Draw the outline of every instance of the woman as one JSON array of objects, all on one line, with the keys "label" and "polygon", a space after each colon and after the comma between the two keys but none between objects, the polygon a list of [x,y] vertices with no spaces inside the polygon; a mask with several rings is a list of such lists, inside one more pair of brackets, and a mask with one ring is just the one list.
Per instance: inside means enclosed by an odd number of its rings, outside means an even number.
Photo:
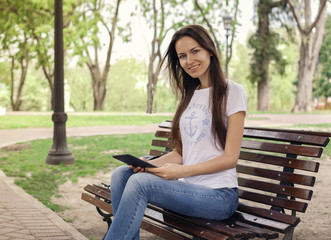
[{"label": "woman", "polygon": [[105,239],[139,239],[139,228],[148,203],[188,216],[217,220],[225,219],[231,216],[237,208],[238,202],[237,179],[235,167],[239,156],[244,126],[244,121],[246,110],[246,93],[240,85],[225,79],[214,43],[206,30],[199,25],[190,25],[182,28],[175,33],[169,46],[165,56],[172,86],[180,97],[180,102],[174,117],[171,131],[175,146],[175,150],[157,159],[150,161],[159,168],[148,168],[144,169],[125,166],[120,167],[114,170],[111,181],[112,204],[114,215],[114,220],[107,234]]}]

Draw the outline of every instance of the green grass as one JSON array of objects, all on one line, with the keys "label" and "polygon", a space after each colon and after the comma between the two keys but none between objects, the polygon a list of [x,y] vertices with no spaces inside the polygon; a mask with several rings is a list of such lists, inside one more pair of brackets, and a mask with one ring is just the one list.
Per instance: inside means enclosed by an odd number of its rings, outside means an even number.
[{"label": "green grass", "polygon": [[139,156],[148,154],[153,134],[131,134],[129,135],[117,135],[76,138],[67,138],[68,147],[72,152],[76,160],[75,164],[67,166],[63,164],[55,166],[44,164],[51,145],[51,140],[37,140],[31,142],[31,148],[25,149],[18,151],[10,151],[0,150],[0,167],[7,176],[15,178],[15,184],[21,187],[28,193],[36,198],[45,205],[54,211],[58,212],[64,210],[63,206],[60,206],[51,202],[51,196],[60,197],[58,190],[58,186],[69,180],[73,182],[77,182],[79,177],[83,177],[89,175],[94,176],[99,170],[110,171],[123,163],[115,160],[110,156],[116,153],[130,153],[134,155]]},{"label": "green grass", "polygon": [[313,124],[296,124],[291,126],[291,128],[299,128],[303,130],[305,129],[309,129],[309,130],[313,129],[315,131],[329,131],[330,133],[331,126],[331,122],[329,123]]},{"label": "green grass", "polygon": [[[136,125],[141,126],[154,123],[159,123],[163,121],[171,119],[171,116],[140,115],[68,115],[68,119],[66,123],[66,127],[78,127],[97,126],[132,125]],[[51,113],[49,116],[45,115],[10,115],[0,116],[0,129],[32,128],[49,128],[53,127],[53,123],[51,119]]]}]

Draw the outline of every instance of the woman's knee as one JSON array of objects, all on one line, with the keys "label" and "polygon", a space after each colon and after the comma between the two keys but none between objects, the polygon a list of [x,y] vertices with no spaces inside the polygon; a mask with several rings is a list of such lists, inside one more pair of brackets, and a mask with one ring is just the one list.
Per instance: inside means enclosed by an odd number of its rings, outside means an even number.
[{"label": "woman's knee", "polygon": [[118,181],[123,181],[123,178],[127,178],[132,174],[132,170],[128,168],[127,164],[122,166],[118,167],[114,170],[113,171],[111,175],[111,183],[114,183]]},{"label": "woman's knee", "polygon": [[139,173],[132,175],[129,179],[126,187],[138,191],[142,193],[151,188],[153,188],[154,184],[157,177],[154,175],[147,173]]}]

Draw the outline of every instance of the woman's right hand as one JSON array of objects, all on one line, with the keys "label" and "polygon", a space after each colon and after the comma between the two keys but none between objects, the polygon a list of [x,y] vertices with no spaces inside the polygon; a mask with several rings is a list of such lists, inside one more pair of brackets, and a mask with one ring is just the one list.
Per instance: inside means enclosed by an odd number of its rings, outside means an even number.
[{"label": "woman's right hand", "polygon": [[[134,173],[143,172],[145,172],[145,169],[139,166],[137,167],[132,166],[134,165],[128,165],[129,168],[133,170]],[[144,161],[147,161],[147,159],[143,157],[138,158],[142,160]]]}]

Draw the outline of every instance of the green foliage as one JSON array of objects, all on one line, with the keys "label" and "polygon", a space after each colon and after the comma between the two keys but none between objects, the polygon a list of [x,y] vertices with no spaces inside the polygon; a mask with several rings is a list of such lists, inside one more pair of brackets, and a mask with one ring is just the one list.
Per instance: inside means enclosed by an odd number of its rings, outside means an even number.
[{"label": "green foliage", "polygon": [[264,59],[269,59],[274,60],[273,64],[280,74],[283,74],[285,70],[285,67],[287,63],[282,54],[283,54],[278,48],[279,44],[284,43],[281,39],[279,34],[275,32],[271,32],[271,33],[265,36],[260,36],[260,34],[256,33],[249,38],[249,46],[254,50],[250,70],[251,70],[249,78],[253,83],[261,81],[265,76],[267,69],[262,68]]},{"label": "green foliage", "polygon": [[314,91],[314,95],[318,97],[322,96],[326,98],[331,97],[331,58],[330,60],[331,52],[331,15],[328,15],[325,26],[325,33],[320,51],[319,56],[319,61],[320,67],[319,71],[315,74]]},{"label": "green foliage", "polygon": [[110,70],[108,83],[107,85],[108,93],[107,98],[105,104],[105,110],[114,111],[137,111],[139,112],[144,111],[146,104],[146,91],[147,77],[146,66],[144,63],[134,59],[124,59],[114,64]]},{"label": "green foliage", "polygon": [[46,81],[40,81],[43,77],[42,73],[39,71],[34,69],[30,69],[27,75],[26,83],[25,83],[23,91],[23,100],[21,108],[21,111],[46,111],[51,108],[50,107],[50,90]]},{"label": "green foliage", "polygon": [[[66,93],[65,96],[65,102],[70,104],[66,104],[66,108],[68,107],[76,111],[93,111],[93,94],[90,73],[83,67],[77,66],[74,68],[66,68],[65,73],[65,83],[68,84],[68,88],[65,88]],[[67,111],[69,109],[64,109]]]},{"label": "green foliage", "polygon": [[237,42],[236,42],[233,54],[232,60],[230,63],[230,71],[229,71],[231,74],[230,79],[231,79],[243,85],[245,89],[247,96],[247,103],[248,111],[251,111],[256,110],[257,100],[256,84],[251,83],[248,78],[250,60],[248,51],[247,47]]},{"label": "green foliage", "polygon": [[[122,111],[139,112],[144,112],[146,104],[147,67],[145,63],[134,59],[125,59],[119,61],[113,65],[110,71],[108,85],[108,93],[104,110],[122,112]],[[164,79],[160,79],[155,93],[154,106],[154,112],[173,112],[175,108],[175,97],[173,96],[171,88]]]}]

